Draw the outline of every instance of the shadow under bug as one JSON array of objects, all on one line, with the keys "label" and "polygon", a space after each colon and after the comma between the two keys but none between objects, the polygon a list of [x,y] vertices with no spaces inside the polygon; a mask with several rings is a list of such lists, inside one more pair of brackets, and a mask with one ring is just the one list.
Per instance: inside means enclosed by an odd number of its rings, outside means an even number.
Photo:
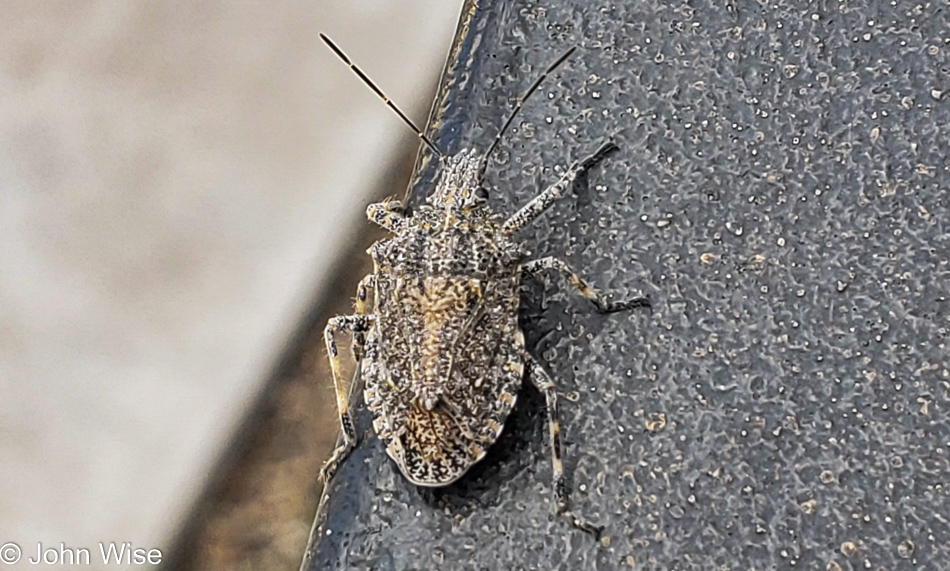
[{"label": "shadow under bug", "polygon": [[547,407],[556,510],[573,526],[598,536],[602,529],[572,512],[563,472],[556,388],[547,372],[527,350],[517,321],[522,282],[550,271],[558,272],[600,311],[608,313],[651,305],[645,297],[614,303],[592,288],[563,261],[554,257],[526,261],[527,253],[514,239],[514,234],[542,214],[573,185],[576,178],[618,147],[608,141],[589,157],[573,164],[560,179],[507,218],[489,209],[483,180],[488,159],[528,97],[576,48],[572,47],[545,70],[519,100],[485,154],[466,149],[453,156],[445,156],[329,38],[320,33],[321,39],[401,118],[440,159],[437,186],[420,208],[409,216],[397,200],[369,205],[366,217],[394,234],[392,238],[374,243],[369,250],[375,269],[358,284],[354,314],[330,318],[324,333],[332,371],[343,439],[320,473],[327,482],[358,441],[350,414],[349,395],[341,376],[335,333],[347,332],[353,335],[353,352],[357,363],[356,380],[362,378],[364,399],[373,416],[374,429],[404,476],[418,486],[437,487],[451,484],[485,456],[487,449],[497,440],[519,394],[525,376],[544,395]]}]

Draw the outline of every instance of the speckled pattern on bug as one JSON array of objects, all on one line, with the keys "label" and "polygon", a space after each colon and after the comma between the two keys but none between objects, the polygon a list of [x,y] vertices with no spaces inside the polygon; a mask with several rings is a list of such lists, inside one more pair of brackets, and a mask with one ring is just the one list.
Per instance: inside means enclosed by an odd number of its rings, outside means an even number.
[{"label": "speckled pattern on bug", "polygon": [[373,425],[388,454],[408,480],[419,486],[444,486],[460,478],[498,438],[518,396],[525,375],[546,398],[556,509],[574,526],[597,535],[601,529],[571,512],[563,471],[555,386],[544,368],[527,351],[517,318],[522,283],[551,269],[561,274],[602,313],[650,306],[646,297],[611,303],[560,260],[552,257],[528,261],[526,251],[513,239],[517,231],[539,216],[571,187],[578,176],[617,148],[609,141],[584,160],[575,163],[555,182],[507,219],[489,208],[483,176],[492,150],[524,102],[549,73],[569,57],[573,48],[548,67],[522,96],[486,153],[464,150],[451,157],[444,156],[328,38],[320,36],[439,156],[441,170],[436,187],[422,206],[410,214],[395,200],[368,206],[367,217],[395,235],[369,248],[376,269],[359,283],[353,315],[333,317],[324,329],[344,440],[321,471],[325,482],[356,444],[347,386],[342,380],[335,333],[351,332],[358,368],[355,378],[364,382],[363,397],[374,418]]}]

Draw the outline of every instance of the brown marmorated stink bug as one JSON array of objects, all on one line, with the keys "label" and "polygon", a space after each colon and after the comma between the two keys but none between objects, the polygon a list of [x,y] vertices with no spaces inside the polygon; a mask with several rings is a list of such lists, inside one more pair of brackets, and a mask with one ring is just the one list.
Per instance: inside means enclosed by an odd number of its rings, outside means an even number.
[{"label": "brown marmorated stink bug", "polygon": [[613,303],[589,286],[560,259],[549,257],[525,262],[526,253],[513,238],[515,233],[540,215],[569,189],[579,175],[617,147],[609,141],[589,157],[572,165],[558,180],[507,219],[489,209],[483,178],[489,157],[527,98],[576,48],[571,48],[546,69],[519,99],[485,155],[466,149],[451,157],[444,155],[329,38],[320,33],[321,39],[401,118],[440,159],[437,188],[411,216],[395,200],[369,205],[367,218],[395,234],[391,239],[378,241],[369,248],[376,269],[358,284],[354,314],[330,318],[324,333],[334,381],[343,439],[320,473],[326,482],[358,440],[351,418],[348,386],[342,382],[335,333],[351,332],[357,368],[354,381],[362,377],[364,399],[373,416],[373,425],[387,452],[407,479],[418,486],[438,487],[453,483],[486,454],[486,450],[499,436],[517,398],[525,374],[546,399],[556,511],[566,517],[573,526],[597,535],[601,529],[571,512],[563,472],[555,386],[545,369],[527,352],[518,322],[521,283],[548,270],[558,271],[602,313],[650,306],[644,297]]}]

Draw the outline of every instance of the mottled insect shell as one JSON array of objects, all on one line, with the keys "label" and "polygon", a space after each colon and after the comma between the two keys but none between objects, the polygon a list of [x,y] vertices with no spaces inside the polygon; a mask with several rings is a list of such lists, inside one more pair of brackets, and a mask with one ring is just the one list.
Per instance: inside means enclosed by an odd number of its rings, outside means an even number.
[{"label": "mottled insect shell", "polygon": [[524,375],[524,341],[517,322],[520,285],[519,248],[500,232],[502,219],[490,210],[481,196],[477,196],[479,157],[471,151],[446,159],[437,187],[425,205],[405,220],[405,228],[391,239],[379,242],[370,249],[375,265],[375,324],[368,333],[362,368],[365,400],[374,417],[374,428],[385,444],[387,452],[410,482],[423,486],[443,486],[456,480],[485,455],[487,448],[497,439],[515,403]]},{"label": "mottled insect shell", "polygon": [[[524,262],[525,254],[510,237],[542,214],[571,187],[579,175],[618,147],[609,139],[591,155],[573,164],[553,183],[505,220],[489,209],[481,179],[490,155],[526,100],[550,74],[576,50],[572,47],[559,57],[527,88],[483,156],[467,149],[450,158],[441,152],[328,37],[320,37],[420,138],[440,160],[440,176],[434,192],[414,215],[407,215],[400,203],[386,202],[368,206],[367,217],[394,234],[394,238],[378,242],[370,248],[376,271],[359,282],[354,315],[331,317],[324,332],[344,438],[320,472],[326,482],[356,444],[357,436],[350,415],[349,393],[341,379],[335,333],[346,332],[353,334],[353,348],[364,383],[364,398],[374,417],[374,428],[386,445],[387,452],[410,482],[423,486],[443,486],[456,480],[485,455],[486,449],[497,439],[513,407],[526,371],[528,380],[545,396],[556,510],[574,527],[598,536],[601,528],[574,514],[569,505],[569,491],[564,481],[556,387],[547,372],[526,350],[517,319],[521,280],[538,277],[545,272],[558,272],[600,311],[605,313],[651,307],[645,296],[615,303],[592,288],[563,261],[553,256]],[[369,308],[368,287],[374,288],[374,309]]]}]

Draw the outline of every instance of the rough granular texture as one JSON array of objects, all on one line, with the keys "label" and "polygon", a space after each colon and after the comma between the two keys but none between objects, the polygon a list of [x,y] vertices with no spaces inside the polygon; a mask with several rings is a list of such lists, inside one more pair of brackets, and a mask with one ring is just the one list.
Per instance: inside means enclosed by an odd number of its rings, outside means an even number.
[{"label": "rough granular texture", "polygon": [[[580,49],[531,99],[487,168],[493,208],[511,213],[611,134],[621,150],[588,175],[568,198],[519,235],[536,256],[560,255],[597,287],[621,297],[643,291],[653,298],[653,314],[597,315],[564,284],[525,291],[520,318],[529,349],[551,372],[562,396],[561,425],[576,511],[606,527],[601,542],[571,528],[553,513],[542,397],[527,386],[498,443],[461,481],[443,489],[421,489],[404,480],[373,434],[364,408],[357,418],[362,442],[329,486],[326,520],[316,529],[309,569],[874,569],[950,569],[950,300],[950,7],[944,3],[878,2],[599,2],[585,1],[505,2],[493,0],[467,6],[430,131],[448,153],[488,146],[515,99],[544,67],[573,43]],[[435,165],[422,160],[410,198],[417,203],[432,186]]]}]

